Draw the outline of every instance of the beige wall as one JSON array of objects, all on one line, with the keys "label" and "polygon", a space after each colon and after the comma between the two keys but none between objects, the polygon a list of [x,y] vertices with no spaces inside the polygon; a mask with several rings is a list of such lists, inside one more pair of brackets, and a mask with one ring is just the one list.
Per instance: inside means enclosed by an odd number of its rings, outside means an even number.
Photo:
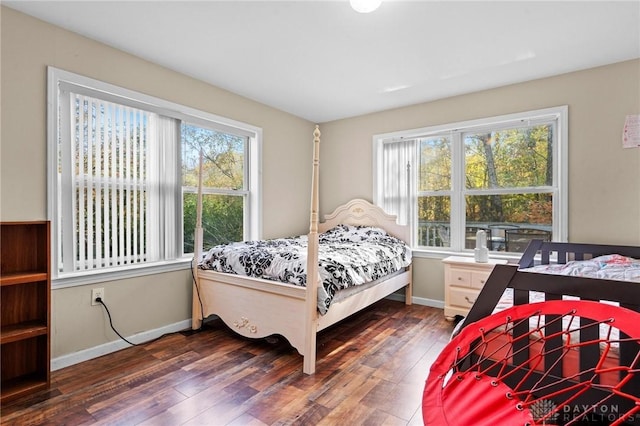
[{"label": "beige wall", "polygon": [[[640,114],[640,59],[602,67],[401,108],[354,118],[325,123],[322,127],[323,134],[320,196],[323,211],[354,197],[372,199],[372,136],[377,134],[500,115],[562,105],[569,106],[569,240],[575,242],[632,245],[640,245],[640,148],[623,149],[621,145],[622,130],[626,114]],[[439,259],[415,259],[414,267],[415,297],[443,301],[442,270]]]},{"label": "beige wall", "polygon": [[[46,67],[49,65],[263,128],[263,236],[271,237],[308,232],[310,171],[313,124],[307,121],[193,79],[35,19],[2,6],[1,11],[1,115],[0,176],[1,183],[0,216],[1,221],[47,219],[46,169]],[[52,291],[52,358],[58,357],[118,339],[109,329],[102,308],[90,306],[90,288],[104,287],[106,300],[121,334],[128,336],[183,321],[191,317],[191,277],[188,269],[177,272],[56,290]]]}]

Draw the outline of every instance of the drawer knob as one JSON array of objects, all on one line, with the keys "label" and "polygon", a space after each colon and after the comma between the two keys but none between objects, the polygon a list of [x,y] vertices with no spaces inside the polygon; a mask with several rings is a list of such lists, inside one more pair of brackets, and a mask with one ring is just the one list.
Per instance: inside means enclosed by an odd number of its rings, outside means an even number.
[{"label": "drawer knob", "polygon": [[459,277],[456,278],[460,281],[464,280],[463,279],[463,278],[459,276]]},{"label": "drawer knob", "polygon": [[465,299],[468,303],[473,304],[475,303],[475,300],[470,300],[468,296],[465,296]]}]

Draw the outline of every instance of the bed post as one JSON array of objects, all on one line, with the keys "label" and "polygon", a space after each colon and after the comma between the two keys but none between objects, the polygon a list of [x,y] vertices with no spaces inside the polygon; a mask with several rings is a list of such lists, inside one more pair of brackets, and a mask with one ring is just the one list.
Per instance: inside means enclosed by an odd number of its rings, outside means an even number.
[{"label": "bed post", "polygon": [[202,321],[203,315],[200,302],[198,284],[198,263],[202,257],[203,243],[202,212],[202,182],[203,160],[203,153],[201,149],[199,160],[198,185],[197,194],[197,200],[196,221],[194,239],[194,256],[191,267],[193,272],[192,301],[192,329],[195,330],[199,329],[202,325]]},{"label": "bed post", "polygon": [[319,153],[320,135],[319,126],[316,125],[313,135],[314,139],[312,173],[311,205],[310,214],[310,228],[308,236],[307,271],[307,278],[305,308],[305,338],[303,360],[303,371],[306,375],[315,373],[316,355],[317,313],[317,289],[319,284],[318,257],[319,188]]},{"label": "bed post", "polygon": [[412,274],[412,266],[414,265],[410,264],[408,269],[409,271],[409,276],[408,274],[409,281],[405,288],[405,304],[408,305],[412,305],[412,289],[413,285]]}]

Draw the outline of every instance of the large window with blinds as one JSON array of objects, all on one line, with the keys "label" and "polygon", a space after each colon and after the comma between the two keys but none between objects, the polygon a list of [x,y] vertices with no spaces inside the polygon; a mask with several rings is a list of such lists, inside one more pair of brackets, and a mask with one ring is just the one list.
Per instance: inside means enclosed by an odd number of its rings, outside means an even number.
[{"label": "large window with blinds", "polygon": [[495,252],[521,253],[532,238],[550,241],[567,241],[567,107],[556,107],[546,109],[374,136],[374,201],[413,229],[412,245],[420,252],[458,252],[471,251],[476,247],[478,231],[483,231],[488,250]]},{"label": "large window with blinds", "polygon": [[203,183],[203,224],[206,245],[259,237],[259,160],[260,129],[54,68],[49,68],[49,217],[52,222],[52,256],[54,285],[71,285],[103,280],[107,276],[131,276],[185,267],[194,251],[197,182]]},{"label": "large window with blinds", "polygon": [[61,105],[68,114],[68,119],[60,128],[58,163],[59,229],[72,232],[62,232],[57,242],[57,250],[61,255],[60,271],[82,271],[137,264],[159,259],[158,244],[154,240],[158,238],[158,224],[151,210],[157,211],[157,199],[151,195],[153,183],[158,182],[160,166],[149,151],[154,134],[153,127],[158,117],[147,111],[68,91]]}]

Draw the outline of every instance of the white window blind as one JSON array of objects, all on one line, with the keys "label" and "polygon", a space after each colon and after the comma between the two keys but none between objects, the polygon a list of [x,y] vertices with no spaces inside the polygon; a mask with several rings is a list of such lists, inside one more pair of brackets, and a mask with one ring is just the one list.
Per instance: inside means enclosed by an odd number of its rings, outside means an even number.
[{"label": "white window blind", "polygon": [[410,225],[412,216],[412,204],[411,200],[415,200],[414,168],[415,146],[415,140],[411,139],[397,142],[382,144],[382,165],[383,173],[379,174],[382,180],[382,191],[381,206],[386,212],[396,215],[399,224],[406,225]]},{"label": "white window blind", "polygon": [[63,208],[61,229],[63,237],[60,242],[66,250],[62,252],[61,271],[70,272],[129,265],[152,260],[147,251],[149,245],[148,236],[153,235],[156,225],[149,215],[151,196],[148,183],[157,173],[146,154],[150,139],[151,122],[156,115],[145,111],[71,92],[69,98],[70,115],[68,143],[61,144],[61,158],[71,162],[71,167],[61,167],[62,188],[67,188],[59,194],[66,200],[59,204]]}]

